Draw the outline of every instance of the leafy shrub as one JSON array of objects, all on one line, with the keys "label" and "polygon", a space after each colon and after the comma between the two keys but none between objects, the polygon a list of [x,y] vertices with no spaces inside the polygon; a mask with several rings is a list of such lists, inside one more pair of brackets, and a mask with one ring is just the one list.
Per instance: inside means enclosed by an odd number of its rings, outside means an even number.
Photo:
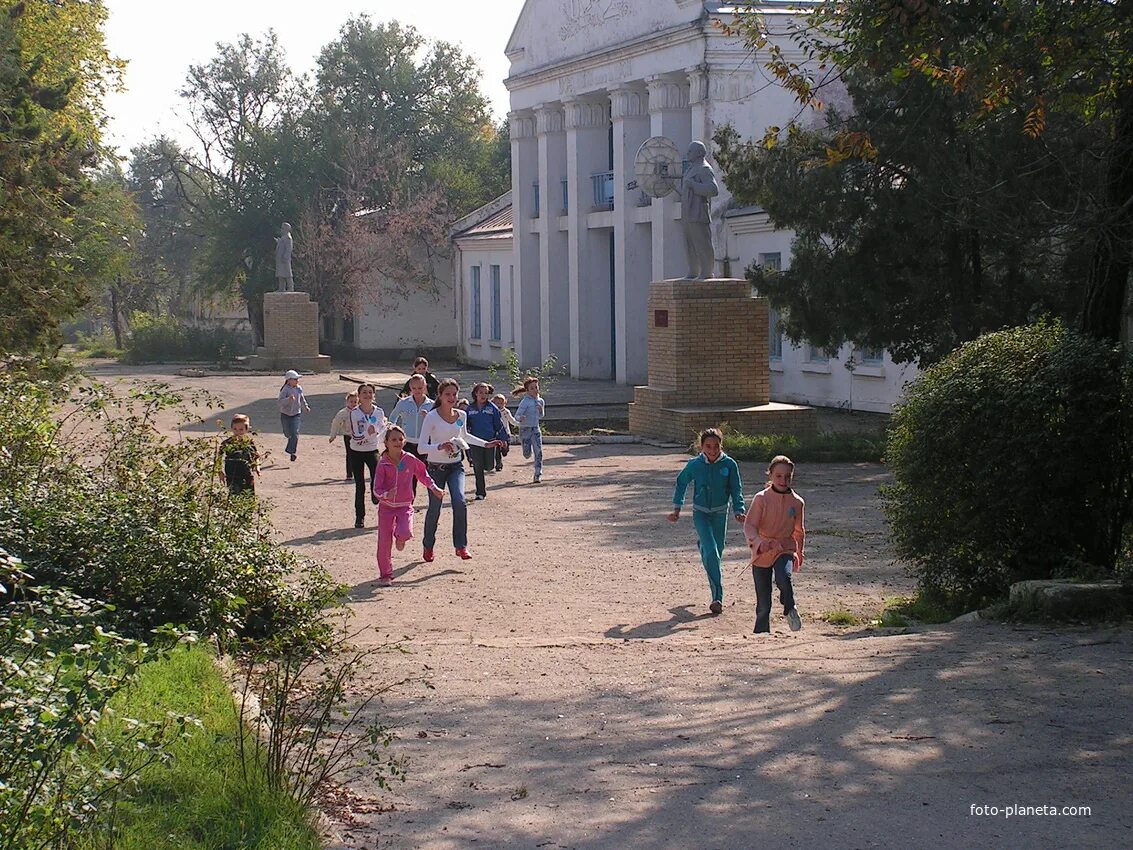
[{"label": "leafy shrub", "polygon": [[988,334],[964,346],[920,376],[894,414],[886,457],[896,483],[883,491],[885,510],[897,553],[910,562],[923,593],[952,598],[973,607],[1000,596],[1017,580],[1050,578],[1085,563],[1113,571],[1133,496],[1133,368],[1127,358],[1102,342],[1072,332],[1057,324],[1040,324]]},{"label": "leafy shrub", "polygon": [[141,665],[159,654],[144,643],[123,638],[105,627],[110,613],[98,604],[62,590],[35,586],[17,558],[0,549],[0,590],[4,598],[0,616],[0,750],[0,848],[70,847],[74,838],[106,822],[114,805],[129,792],[132,779],[145,767],[165,761],[170,740],[183,735],[192,719],[182,715],[165,715],[148,721],[118,717],[119,731],[108,735],[101,721],[110,699],[133,682]]},{"label": "leafy shrub", "polygon": [[134,363],[167,362],[177,360],[204,360],[222,363],[231,362],[241,351],[250,351],[252,347],[251,339],[246,335],[220,326],[198,326],[183,324],[171,315],[156,316],[138,311],[131,316],[130,331],[126,344],[125,360]]},{"label": "leafy shrub", "polygon": [[320,611],[340,597],[326,573],[272,542],[264,508],[252,498],[230,498],[214,476],[216,441],[200,439],[169,443],[154,429],[154,419],[160,412],[179,408],[181,400],[162,385],[138,387],[121,396],[98,384],[82,386],[64,406],[56,401],[52,385],[0,377],[0,545],[20,556],[38,581],[114,604],[116,628],[129,636],[141,636],[168,622],[216,636],[221,644],[276,635],[316,644],[329,634]]},{"label": "leafy shrub", "polygon": [[[880,434],[851,434],[832,432],[803,437],[791,435],[743,434],[725,425],[723,429],[725,450],[731,456],[737,460],[766,463],[779,454],[790,456],[795,462],[881,462],[885,447],[885,437]],[[690,447],[691,454],[699,452],[699,444],[694,440]]]},{"label": "leafy shrub", "polygon": [[88,357],[99,358],[119,358],[124,354],[123,350],[119,349],[112,331],[108,329],[96,334],[87,334],[80,331],[76,333],[75,346],[76,351]]}]

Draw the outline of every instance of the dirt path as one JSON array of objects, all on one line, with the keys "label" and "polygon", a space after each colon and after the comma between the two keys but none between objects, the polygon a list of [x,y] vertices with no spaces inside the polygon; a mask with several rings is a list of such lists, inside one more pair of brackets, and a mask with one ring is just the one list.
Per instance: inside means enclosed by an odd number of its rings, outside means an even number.
[{"label": "dirt path", "polygon": [[[380,710],[399,730],[398,748],[411,758],[409,781],[381,794],[361,780],[351,790],[382,807],[360,805],[353,822],[340,825],[344,845],[371,848],[548,848],[951,847],[1113,847],[1133,845],[1133,795],[1130,791],[1133,638],[1127,630],[1044,629],[985,624],[902,634],[834,628],[818,619],[824,611],[877,612],[885,598],[910,591],[910,583],[887,551],[876,491],[886,473],[874,465],[800,465],[796,485],[808,501],[810,559],[796,582],[805,630],[792,635],[777,616],[770,638],[751,635],[754,595],[738,528],[729,529],[723,616],[707,617],[707,585],[697,558],[691,521],[664,521],[682,454],[641,446],[547,447],[544,485],[530,484],[530,469],[513,450],[504,472],[489,478],[489,499],[470,505],[471,562],[452,556],[448,510],[443,513],[435,563],[425,564],[413,544],[395,561],[396,587],[375,587],[373,514],[364,532],[352,529],[352,488],[342,482],[342,448],[323,437],[345,385],[328,376],[303,380],[317,410],[306,421],[297,464],[282,459],[273,377],[196,380],[224,398],[230,410],[248,411],[276,461],[265,470],[260,491],[274,502],[280,538],[351,586],[356,621],[375,628],[372,639],[401,638],[410,655],[384,657],[373,675],[382,681],[428,668],[432,689],[406,688],[387,699]],[[1090,816],[1005,816],[1005,806],[1091,806]],[[760,477],[753,464],[741,466],[750,493]],[[972,806],[999,806],[1000,816],[972,814]]]}]

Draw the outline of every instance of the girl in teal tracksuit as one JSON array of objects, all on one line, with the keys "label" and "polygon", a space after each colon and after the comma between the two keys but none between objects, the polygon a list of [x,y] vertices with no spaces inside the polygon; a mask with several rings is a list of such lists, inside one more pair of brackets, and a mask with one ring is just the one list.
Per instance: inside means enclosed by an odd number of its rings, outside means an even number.
[{"label": "girl in teal tracksuit", "polygon": [[714,615],[722,612],[723,591],[721,575],[721,559],[725,544],[729,504],[740,523],[745,519],[744,499],[738,464],[722,451],[722,434],[717,428],[708,428],[699,434],[701,454],[689,461],[677,478],[673,501],[674,508],[667,518],[674,523],[678,520],[688,484],[694,484],[693,507],[693,518],[698,537],[698,547],[711,589],[712,598],[709,608]]}]

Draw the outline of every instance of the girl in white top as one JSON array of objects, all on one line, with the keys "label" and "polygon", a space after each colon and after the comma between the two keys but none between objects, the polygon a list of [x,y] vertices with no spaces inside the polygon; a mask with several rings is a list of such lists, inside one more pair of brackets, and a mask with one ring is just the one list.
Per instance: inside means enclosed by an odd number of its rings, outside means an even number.
[{"label": "girl in white top", "polygon": [[[510,434],[519,429],[519,423],[511,412],[507,406],[507,401],[506,396],[502,393],[498,393],[493,396],[492,401],[500,411],[501,417],[505,426]],[[498,472],[503,470],[502,458],[507,453],[507,447],[503,446],[496,450],[495,461],[495,470]]]},{"label": "girl in white top", "polygon": [[[452,502],[453,526],[453,542],[457,556],[466,560],[471,558],[467,543],[467,508],[465,502],[463,452],[470,445],[493,447],[503,445],[501,440],[486,441],[468,433],[466,425],[466,414],[455,407],[460,386],[454,379],[446,379],[440,382],[435,408],[424,418],[419,436],[418,451],[427,458],[429,475],[442,491],[447,485]],[[434,547],[442,500],[430,492],[423,541],[423,559],[428,562],[434,561]]]},{"label": "girl in white top", "polygon": [[[351,470],[355,481],[355,528],[364,528],[366,491],[365,469],[369,468],[371,488],[378,461],[378,449],[386,427],[385,412],[374,404],[376,389],[371,383],[360,384],[357,390],[359,405],[350,412],[350,423],[351,437],[348,450]],[[371,496],[374,505],[378,501]]]},{"label": "girl in white top", "polygon": [[352,433],[350,419],[350,414],[358,405],[358,398],[356,390],[346,394],[344,407],[335,415],[330,427],[330,434],[328,442],[333,443],[337,437],[342,437],[344,445],[345,455],[346,481],[352,480],[353,476],[350,463],[350,441]]}]

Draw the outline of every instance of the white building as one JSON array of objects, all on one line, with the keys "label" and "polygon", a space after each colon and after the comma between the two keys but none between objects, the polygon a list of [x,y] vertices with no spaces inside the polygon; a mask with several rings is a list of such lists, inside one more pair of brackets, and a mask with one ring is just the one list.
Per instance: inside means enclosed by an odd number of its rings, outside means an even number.
[{"label": "white building", "polygon": [[[683,276],[686,268],[678,197],[653,199],[625,188],[633,179],[633,161],[640,144],[650,136],[668,136],[683,150],[695,138],[710,144],[716,127],[729,123],[745,136],[762,136],[767,125],[784,124],[799,111],[792,96],[767,78],[762,59],[711,22],[729,14],[727,4],[702,0],[527,0],[508,43],[512,152],[512,244],[494,234],[490,249],[469,246],[455,266],[461,353],[481,363],[497,359],[496,350],[513,346],[523,364],[537,364],[553,352],[574,376],[638,384],[646,382],[646,299],[650,281]],[[787,344],[772,327],[772,398],[834,407],[852,404],[855,409],[888,410],[908,375],[882,352],[828,352]],[[788,265],[791,233],[773,230],[760,210],[728,210],[726,195],[715,207],[718,272],[739,275],[752,260]],[[760,9],[780,32],[801,4],[766,0]],[[784,41],[788,60],[805,60]],[[491,253],[499,260],[471,259]],[[854,363],[853,376],[842,364]]]}]

